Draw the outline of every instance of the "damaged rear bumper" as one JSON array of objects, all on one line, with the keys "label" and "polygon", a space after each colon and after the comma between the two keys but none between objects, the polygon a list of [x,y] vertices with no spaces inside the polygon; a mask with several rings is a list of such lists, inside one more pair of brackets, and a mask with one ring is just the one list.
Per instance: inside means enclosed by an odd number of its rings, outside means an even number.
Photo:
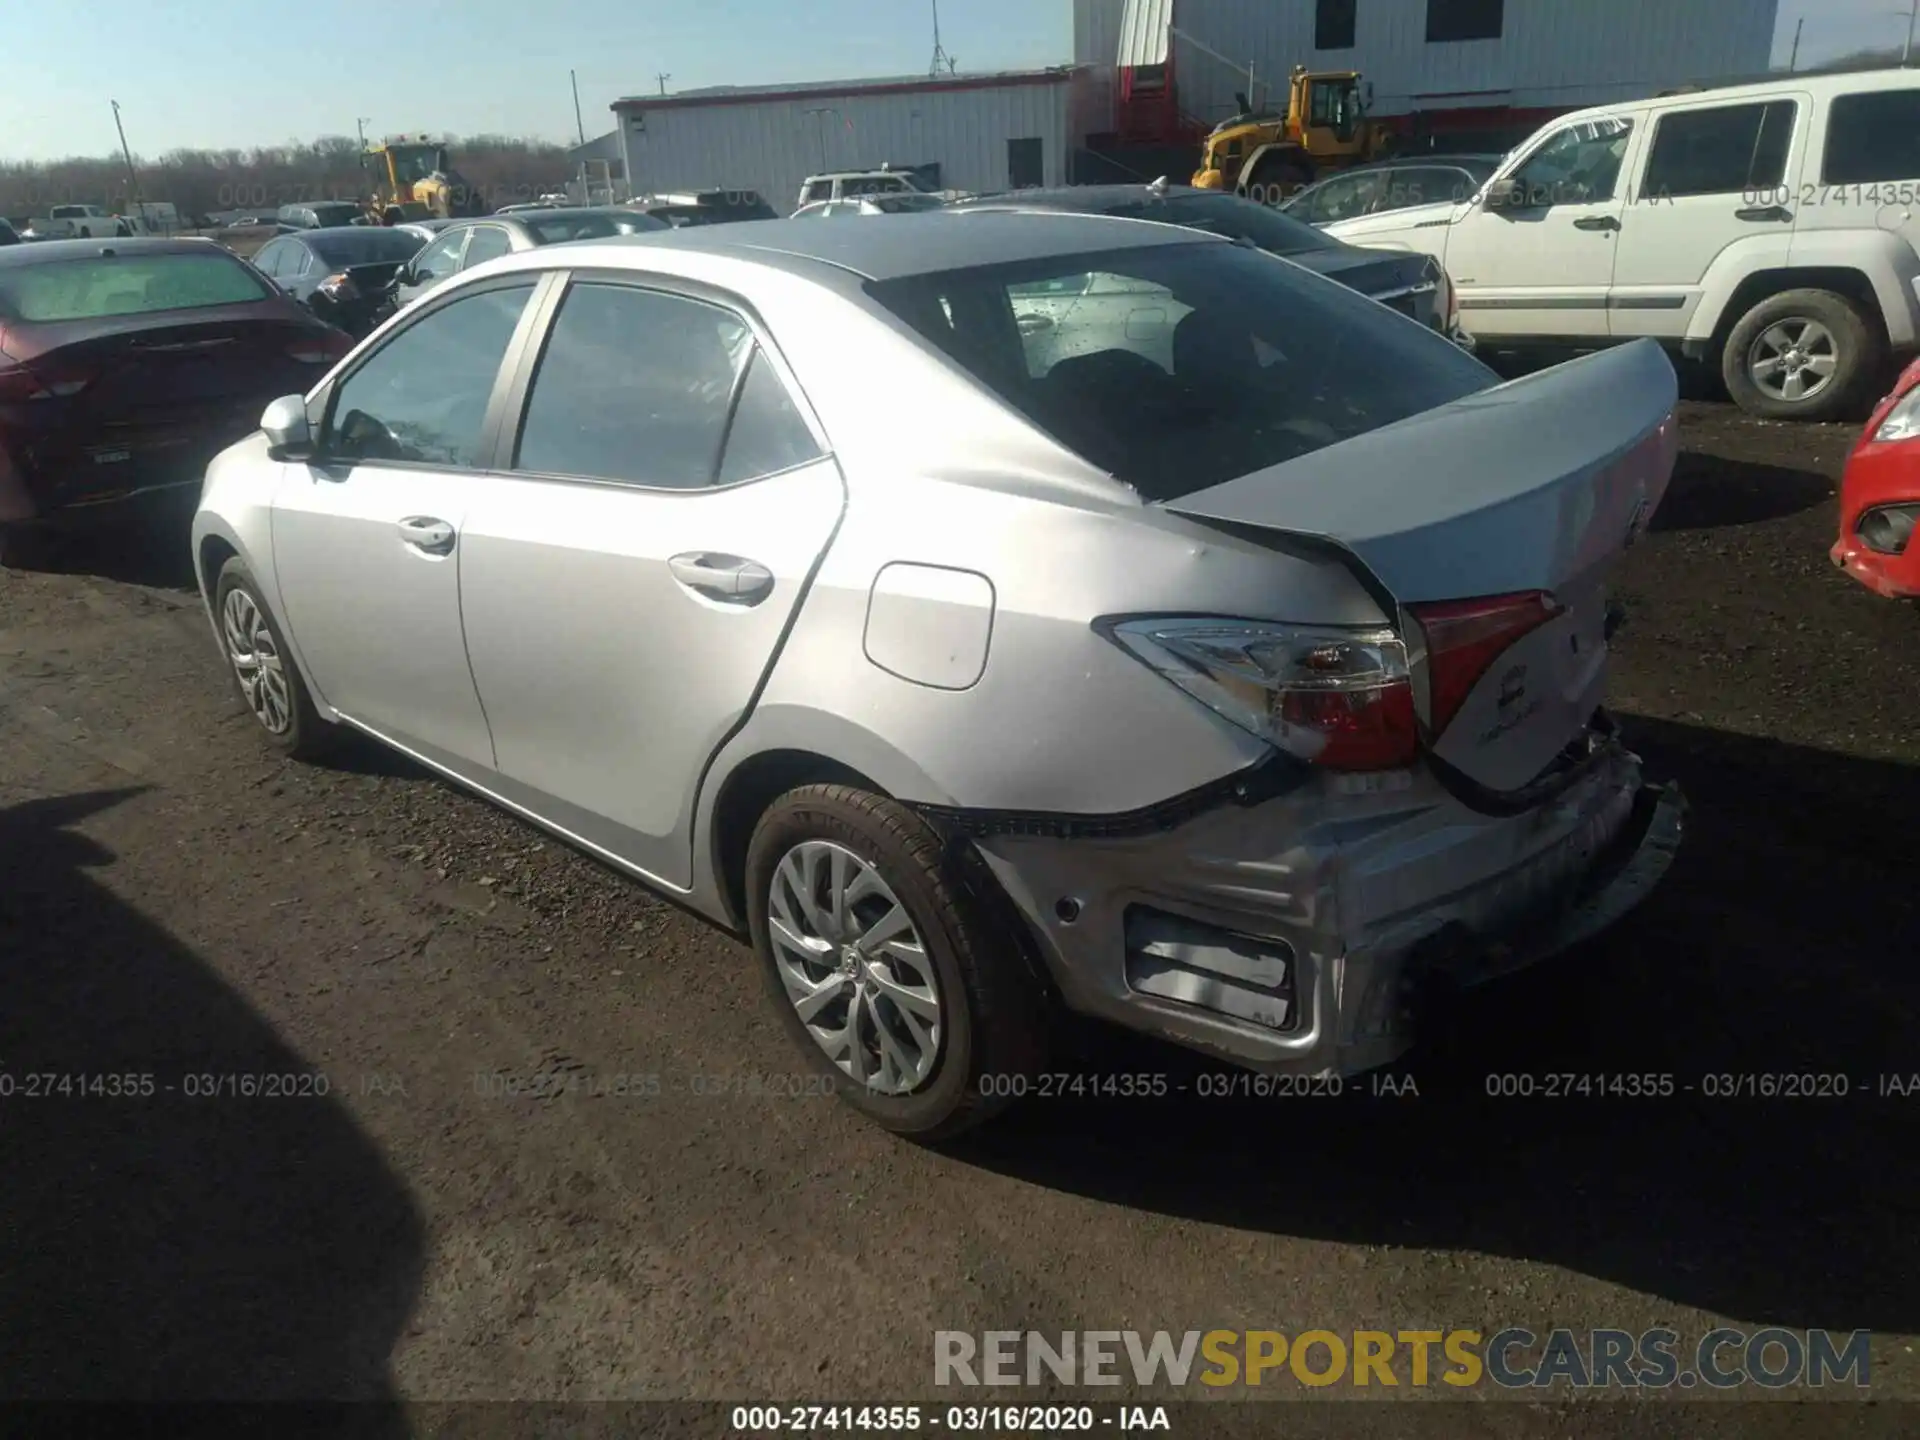
[{"label": "damaged rear bumper", "polygon": [[1677,787],[1644,784],[1637,757],[1618,747],[1580,785],[1534,812],[1502,818],[1474,814],[1433,787],[1346,803],[1318,791],[1290,793],[1245,807],[1223,805],[1157,834],[1100,840],[988,835],[976,841],[989,868],[1027,919],[1066,1004],[1076,1010],[1262,1071],[1350,1075],[1391,1063],[1410,1048],[1433,990],[1470,987],[1532,965],[1602,932],[1646,899],[1667,873],[1684,835],[1685,802]]}]

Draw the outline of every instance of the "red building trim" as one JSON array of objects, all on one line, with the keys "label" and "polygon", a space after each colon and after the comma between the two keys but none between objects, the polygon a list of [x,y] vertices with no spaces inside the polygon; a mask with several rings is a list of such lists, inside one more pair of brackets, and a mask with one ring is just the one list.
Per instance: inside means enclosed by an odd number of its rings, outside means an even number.
[{"label": "red building trim", "polygon": [[620,114],[642,113],[662,110],[812,101],[821,99],[935,93],[1058,85],[1070,82],[1070,69],[948,79],[864,84],[856,82],[828,88],[743,90],[721,94],[623,98],[610,107]]}]

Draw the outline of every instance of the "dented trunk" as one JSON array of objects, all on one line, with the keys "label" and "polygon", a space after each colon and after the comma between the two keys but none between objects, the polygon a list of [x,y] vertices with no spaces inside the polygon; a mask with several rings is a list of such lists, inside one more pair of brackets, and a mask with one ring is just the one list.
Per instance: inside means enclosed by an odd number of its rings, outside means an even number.
[{"label": "dented trunk", "polygon": [[[1289,462],[1165,503],[1167,509],[1192,518],[1332,542],[1399,612],[1429,753],[1490,790],[1513,791],[1536,779],[1583,732],[1602,701],[1605,683],[1607,584],[1620,554],[1640,537],[1665,493],[1677,452],[1675,374],[1663,351],[1645,339],[1498,386]],[[1470,636],[1478,616],[1480,643],[1447,651],[1429,641],[1446,625]],[[1483,667],[1463,677],[1466,662]]]}]

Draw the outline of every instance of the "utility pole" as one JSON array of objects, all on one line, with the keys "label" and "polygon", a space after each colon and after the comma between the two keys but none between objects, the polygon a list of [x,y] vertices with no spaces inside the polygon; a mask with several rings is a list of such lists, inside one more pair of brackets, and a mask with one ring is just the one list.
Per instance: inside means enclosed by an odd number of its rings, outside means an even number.
[{"label": "utility pole", "polygon": [[941,39],[938,12],[938,0],[932,0],[933,37],[934,45],[932,58],[930,64],[929,77],[938,78],[943,72],[953,74],[957,66],[955,60],[944,50]]},{"label": "utility pole", "polygon": [[1908,22],[1901,63],[1904,68],[1909,64],[1913,45],[1916,23],[1920,18],[1920,0],[1912,0],[1908,13]]},{"label": "utility pole", "polygon": [[1794,74],[1797,70],[1797,57],[1804,25],[1804,15],[1797,20],[1790,56],[1789,72]]},{"label": "utility pole", "polygon": [[667,82],[673,77],[668,73],[661,73],[656,76],[658,82],[660,95],[664,97],[667,95]]},{"label": "utility pole", "polygon": [[821,162],[820,167],[822,173],[828,169],[825,121],[826,115],[838,113],[827,107],[813,107],[804,112],[817,118],[817,130],[820,146]]},{"label": "utility pole", "polygon": [[121,116],[121,111],[117,101],[110,101],[126,164],[130,187],[129,194],[129,204],[134,214],[140,216],[144,221],[144,213],[141,208],[137,174],[125,134]]},{"label": "utility pole", "polygon": [[570,79],[572,83],[574,105],[576,112],[576,122],[580,143],[583,147],[586,142],[580,104],[577,81],[577,72],[570,70]]},{"label": "utility pole", "polygon": [[367,152],[365,131],[365,127],[370,121],[371,117],[356,117],[356,127],[359,143],[359,163],[362,169],[366,169],[366,156]]}]

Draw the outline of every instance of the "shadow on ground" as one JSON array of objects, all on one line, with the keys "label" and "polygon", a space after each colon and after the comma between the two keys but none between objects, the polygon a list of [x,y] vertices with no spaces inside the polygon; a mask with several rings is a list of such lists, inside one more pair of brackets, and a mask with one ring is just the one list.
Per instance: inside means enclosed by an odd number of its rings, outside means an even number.
[{"label": "shadow on ground", "polygon": [[[72,828],[138,792],[124,791],[22,803],[0,811],[0,1085],[8,1161],[0,1172],[0,1394],[10,1399],[390,1399],[389,1356],[414,1304],[423,1264],[424,1224],[405,1187],[336,1096],[189,1097],[187,1076],[304,1075],[317,1069],[178,941],[146,920],[87,872],[115,858]],[[403,1434],[386,1411],[367,1410],[359,1434]]]},{"label": "shadow on ground", "polygon": [[31,531],[9,538],[5,563],[11,568],[63,574],[82,574],[131,584],[191,591],[195,585],[191,551],[191,524],[197,493],[175,490],[138,502],[71,515],[57,528]]},{"label": "shadow on ground", "polygon": [[[1363,1244],[1464,1249],[1560,1266],[1674,1301],[1757,1322],[1911,1333],[1919,1326],[1920,1102],[1871,1095],[1882,1073],[1920,1073],[1920,917],[1911,883],[1910,828],[1920,808],[1920,770],[1627,716],[1652,776],[1678,778],[1695,806],[1686,845],[1661,891],[1611,937],[1472,996],[1445,1045],[1414,1053],[1400,1072],[1417,1082],[1421,1098],[1204,1102],[1186,1099],[1030,1104],[956,1149],[957,1158],[1058,1189],[1161,1213],[1246,1229]],[[1486,1094],[1490,1074],[1672,1073],[1673,1099],[1499,1100]],[[1708,1099],[1707,1075],[1843,1073],[1852,1091],[1844,1098]],[[1094,1064],[1114,1070],[1193,1070],[1185,1057],[1116,1035]]]},{"label": "shadow on ground", "polygon": [[1752,524],[1786,517],[1827,504],[1837,493],[1832,481],[1817,472],[1688,451],[1678,457],[1669,488],[1650,526],[1656,532],[1714,528]]}]

